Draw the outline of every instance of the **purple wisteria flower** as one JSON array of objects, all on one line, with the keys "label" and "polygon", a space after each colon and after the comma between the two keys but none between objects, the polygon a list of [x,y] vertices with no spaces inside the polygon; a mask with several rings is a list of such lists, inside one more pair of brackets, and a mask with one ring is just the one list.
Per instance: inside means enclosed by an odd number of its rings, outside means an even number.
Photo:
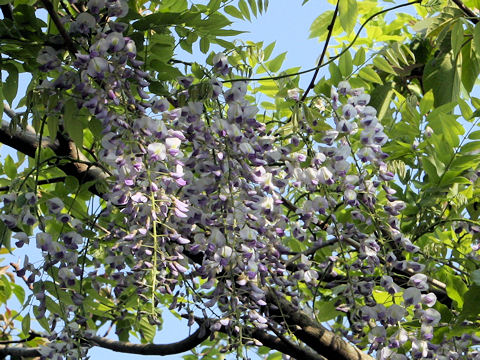
[{"label": "purple wisteria flower", "polygon": [[90,13],[94,14],[98,14],[100,11],[104,9],[106,1],[104,0],[89,0],[87,4],[88,10],[89,8]]},{"label": "purple wisteria flower", "polygon": [[50,199],[47,201],[47,205],[50,212],[54,214],[58,214],[64,209],[64,205],[63,201],[59,198],[55,197],[55,198]]},{"label": "purple wisteria flower", "polygon": [[151,160],[154,161],[162,161],[166,159],[167,149],[164,143],[153,143],[149,145],[148,146],[148,151],[150,155]]},{"label": "purple wisteria flower", "polygon": [[108,61],[103,58],[97,56],[91,59],[88,66],[87,73],[91,76],[95,78],[102,79],[105,77],[105,74],[108,70]]},{"label": "purple wisteria flower", "polygon": [[230,72],[229,67],[227,59],[224,53],[221,52],[216,54],[213,58],[213,62],[214,68],[218,73],[225,76]]}]

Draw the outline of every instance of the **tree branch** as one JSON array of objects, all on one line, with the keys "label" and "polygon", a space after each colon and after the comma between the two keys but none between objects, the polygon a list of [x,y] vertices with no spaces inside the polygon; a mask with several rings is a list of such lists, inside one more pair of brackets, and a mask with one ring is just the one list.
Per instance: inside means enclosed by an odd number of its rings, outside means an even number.
[{"label": "tree branch", "polygon": [[0,356],[25,357],[24,358],[36,357],[41,356],[40,349],[41,348],[36,348],[16,347],[18,346],[13,347],[6,345],[0,345]]},{"label": "tree branch", "polygon": [[[61,176],[63,177],[58,177],[47,179],[39,180],[37,183],[37,185],[43,185],[61,182],[64,182],[66,178],[65,176]],[[10,186],[4,186],[0,187],[0,192],[7,192],[10,190]]]},{"label": "tree branch", "polygon": [[28,337],[24,339],[18,340],[2,340],[0,341],[0,345],[15,344],[27,342],[32,340],[38,337],[40,337],[42,336],[38,333],[31,331]]},{"label": "tree branch", "polygon": [[[267,301],[269,304],[270,314],[277,318],[280,323],[284,322],[292,331],[295,336],[321,355],[328,359],[343,360],[374,360],[371,356],[363,352],[359,349],[341,338],[314,321],[309,315],[297,308],[283,297],[270,290],[267,294]],[[272,305],[279,306],[276,310]]]},{"label": "tree branch", "polygon": [[289,355],[295,359],[302,360],[327,360],[325,357],[318,354],[307,348],[298,345],[287,339],[281,339],[275,336],[271,335],[266,332],[259,329],[254,329],[250,331],[250,336],[261,342],[265,346],[274,349],[284,354]]},{"label": "tree branch", "polygon": [[300,101],[303,102],[306,98],[311,89],[315,86],[315,81],[326,54],[328,47],[333,31],[335,23],[337,18],[340,0],[337,0],[336,6],[330,23],[327,28],[328,32],[322,52],[315,71],[311,80]]},{"label": "tree branch", "polygon": [[127,342],[117,341],[103,337],[97,336],[92,336],[87,340],[95,345],[118,352],[145,355],[159,355],[161,356],[181,353],[192,349],[200,344],[210,336],[211,332],[203,323],[195,332],[186,338],[178,342],[167,344],[138,344]]},{"label": "tree branch", "polygon": [[[269,334],[265,331],[257,328],[244,328],[243,331],[244,337],[243,341],[247,342],[249,337],[253,338],[261,342],[265,346],[278,351],[284,354],[292,356],[294,359],[309,360],[327,360],[322,356],[317,354],[310,349],[298,345],[285,337],[281,338]],[[207,319],[195,316],[194,319],[201,327],[206,322],[213,323],[214,319]],[[231,328],[222,325],[218,331],[231,336]]]},{"label": "tree branch", "polygon": [[[51,149],[58,156],[64,158],[72,158],[71,162],[64,164],[59,164],[58,167],[68,175],[76,177],[81,184],[91,181],[98,181],[105,180],[109,175],[98,166],[92,166],[88,165],[89,161],[86,157],[75,145],[72,141],[59,134],[55,143],[47,137],[42,137],[42,147]],[[0,129],[0,142],[30,157],[34,157],[39,145],[39,138],[37,134],[28,129],[11,132],[9,122],[2,121]],[[100,192],[93,186],[89,189],[96,195],[101,196]]]},{"label": "tree branch", "polygon": [[55,10],[52,3],[48,0],[41,0],[41,2],[44,6],[51,18],[58,30],[60,34],[64,40],[66,46],[72,57],[74,57],[77,51],[71,39],[62,23],[60,18],[59,18],[58,14]]},{"label": "tree branch", "polygon": [[[191,335],[181,341],[168,344],[138,344],[127,342],[116,341],[103,337],[97,336],[93,336],[88,339],[88,343],[97,346],[118,352],[143,355],[159,355],[161,356],[181,353],[192,349],[200,344],[208,338],[211,334],[209,330],[203,326],[202,326]],[[40,348],[11,347],[7,345],[0,345],[0,356],[31,357],[41,356]]]},{"label": "tree branch", "polygon": [[477,24],[478,22],[478,17],[473,11],[463,4],[461,0],[453,0],[453,1],[464,13],[469,19],[472,23]]},{"label": "tree branch", "polygon": [[13,20],[13,7],[9,2],[8,4],[2,5],[1,4],[0,8],[4,17],[4,19],[8,19]]}]

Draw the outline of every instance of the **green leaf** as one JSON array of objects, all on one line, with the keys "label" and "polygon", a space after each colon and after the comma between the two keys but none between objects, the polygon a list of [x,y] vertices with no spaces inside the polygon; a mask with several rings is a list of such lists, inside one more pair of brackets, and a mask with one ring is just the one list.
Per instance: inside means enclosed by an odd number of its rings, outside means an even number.
[{"label": "green leaf", "polygon": [[383,84],[382,80],[372,67],[368,66],[361,69],[359,73],[359,76],[365,80],[369,81],[374,83]]},{"label": "green leaf", "polygon": [[8,64],[11,66],[9,66],[4,70],[8,70],[9,75],[6,79],[5,83],[3,85],[3,91],[5,100],[9,103],[10,106],[12,106],[13,101],[15,98],[17,93],[18,87],[18,71],[16,66],[12,64]]},{"label": "green leaf", "polygon": [[217,11],[220,7],[222,3],[222,0],[210,0],[210,1],[207,6],[211,12],[213,12]]},{"label": "green leaf", "polygon": [[22,320],[22,324],[21,322],[22,327],[22,331],[25,336],[27,336],[29,333],[31,329],[31,319],[30,314],[26,314]]},{"label": "green leaf", "polygon": [[22,286],[15,284],[11,284],[12,286],[12,290],[18,300],[21,304],[23,304],[25,300],[25,291]]},{"label": "green leaf", "polygon": [[64,107],[64,111],[63,116],[65,129],[78,148],[81,149],[83,145],[83,125],[80,116],[76,116],[76,113],[79,111],[75,101],[72,98],[66,101]]},{"label": "green leaf", "polygon": [[210,47],[210,42],[208,38],[209,37],[202,37],[199,44],[201,52],[205,54],[207,53]]},{"label": "green leaf", "polygon": [[478,270],[474,270],[471,274],[471,278],[474,283],[479,286],[480,286],[480,269],[476,269]]},{"label": "green leaf", "polygon": [[438,163],[432,156],[428,157],[423,157],[421,162],[423,170],[425,171],[429,178],[429,182],[432,183],[437,183],[439,179],[439,175],[443,169],[444,168],[439,168]]},{"label": "green leaf", "polygon": [[472,96],[471,99],[472,104],[475,109],[477,109],[474,113],[474,114],[478,112],[478,115],[474,115],[477,117],[480,116],[480,99]]},{"label": "green leaf", "polygon": [[263,60],[266,61],[269,59],[275,46],[276,42],[275,40],[274,42],[273,42],[264,48],[263,55]]},{"label": "green leaf", "polygon": [[321,42],[326,36],[328,26],[331,21],[333,15],[333,11],[329,10],[324,12],[315,19],[312,24],[310,28],[310,33],[309,38],[313,38],[318,37]]},{"label": "green leaf", "polygon": [[262,13],[263,13],[264,9],[263,2],[263,0],[258,0],[257,3],[259,12]]},{"label": "green leaf", "polygon": [[[149,29],[153,29],[159,27],[161,28],[170,25],[178,25],[183,24],[186,20],[182,13],[174,12],[159,12],[152,14],[148,15],[133,23],[133,28],[137,30],[145,31]],[[191,21],[193,19],[187,19]],[[200,17],[200,14],[197,15]]]},{"label": "green leaf", "polygon": [[330,301],[324,301],[326,302],[321,302],[315,305],[315,307],[318,311],[317,310],[318,315],[317,320],[321,322],[327,321],[331,320],[340,315],[345,315],[341,312],[336,310],[336,307],[334,302]]},{"label": "green leaf", "polygon": [[339,62],[339,68],[342,74],[345,78],[351,75],[353,68],[352,58],[350,53],[348,50],[340,57]]},{"label": "green leaf", "polygon": [[101,121],[95,117],[93,117],[89,122],[88,127],[89,129],[92,133],[95,139],[101,139],[101,133],[103,129],[103,127]]},{"label": "green leaf", "polygon": [[274,59],[267,62],[266,65],[269,70],[269,71],[274,73],[280,70],[281,67],[285,59],[287,52],[285,52],[274,58]]},{"label": "green leaf", "polygon": [[209,34],[214,35],[213,31],[220,29],[222,29],[228,26],[233,23],[230,20],[222,14],[218,13],[213,13],[215,14],[211,14],[207,19],[202,20],[200,24],[198,24],[199,29],[201,29],[205,31],[208,31]]},{"label": "green leaf", "polygon": [[332,82],[334,83],[332,84],[338,84],[341,80],[342,82],[343,78],[340,70],[338,66],[333,62],[332,61],[329,65],[329,70]]},{"label": "green leaf", "polygon": [[434,130],[434,134],[441,134],[447,142],[452,149],[459,145],[459,136],[464,134],[465,131],[463,127],[457,120],[458,116],[450,113],[456,105],[455,103],[450,103],[444,105],[440,107],[436,107],[427,117],[428,125]]},{"label": "green leaf", "polygon": [[7,227],[3,221],[0,221],[0,249],[2,248],[10,250],[11,244],[10,245],[11,235],[11,230]]},{"label": "green leaf", "polygon": [[3,98],[4,100],[3,93],[3,86],[0,82],[0,118],[4,117],[3,116],[4,108]]},{"label": "green leaf", "polygon": [[420,113],[422,116],[426,114],[433,109],[434,102],[434,98],[433,91],[429,90],[423,97],[420,101]]},{"label": "green leaf", "polygon": [[[157,34],[152,35],[147,59],[149,60],[150,66],[153,60],[160,60],[165,63],[170,60],[173,55],[173,50],[175,46],[175,41],[173,37],[169,35],[165,34],[159,34],[155,33]],[[196,33],[190,32],[186,37],[185,41],[190,44],[192,44],[198,39],[198,35]]]},{"label": "green leaf", "polygon": [[451,146],[446,138],[446,135],[440,132],[440,135],[437,134],[434,129],[434,134],[431,140],[435,147],[435,151],[432,155],[436,162],[437,167],[439,170],[438,174],[441,175],[445,169],[445,165],[451,162],[454,156],[454,147]]},{"label": "green leaf", "polygon": [[468,42],[465,46],[462,47],[461,54],[462,63],[461,74],[461,80],[467,92],[471,92],[480,73],[480,68],[479,59],[475,53],[474,49],[472,49],[472,43]]},{"label": "green leaf", "polygon": [[465,283],[460,277],[453,274],[447,271],[443,270],[436,273],[439,275],[439,280],[444,282],[446,285],[446,290],[448,297],[455,301],[460,309],[463,307],[464,301],[464,296],[468,289]]},{"label": "green leaf", "polygon": [[248,2],[250,6],[252,12],[255,17],[257,16],[257,5],[255,0],[248,0]]},{"label": "green leaf", "polygon": [[357,0],[339,0],[339,13],[340,23],[342,27],[348,35],[352,32],[356,23],[357,17]]},{"label": "green leaf", "polygon": [[73,176],[67,176],[65,179],[65,188],[68,192],[69,193],[73,193],[77,192],[79,186],[79,182],[77,178]]},{"label": "green leaf", "polygon": [[379,120],[383,119],[391,104],[391,100],[394,93],[393,83],[390,82],[383,85],[376,86],[371,93],[371,99],[369,105],[373,106],[377,111],[377,116]]},{"label": "green leaf", "polygon": [[225,7],[224,10],[226,13],[236,18],[238,18],[242,20],[244,20],[244,16],[243,18],[242,12],[235,7],[233,6],[229,5]]},{"label": "green leaf", "polygon": [[398,59],[405,65],[409,65],[409,61],[405,53],[407,53],[411,55],[413,61],[415,60],[413,54],[408,48],[408,47],[404,45],[400,45],[400,44],[396,42],[391,45],[391,49],[394,53],[397,59]]},{"label": "green leaf", "polygon": [[274,352],[276,353],[270,354],[267,358],[267,360],[281,360],[282,358],[282,354],[278,352]]},{"label": "green leaf", "polygon": [[478,58],[479,56],[480,58],[480,22],[478,22],[475,26],[473,33],[473,42],[474,52]]},{"label": "green leaf", "polygon": [[355,54],[353,61],[353,65],[358,66],[360,66],[364,64],[365,62],[365,49],[362,47],[360,47]]},{"label": "green leaf", "polygon": [[57,137],[57,133],[59,128],[59,117],[54,114],[53,114],[47,118],[47,126],[49,133],[50,138],[54,139]]},{"label": "green leaf", "polygon": [[50,297],[50,299],[54,305],[51,305],[56,307],[60,306],[56,303],[59,303],[63,305],[69,305],[73,304],[73,302],[71,298],[71,295],[66,291],[60,288],[58,285],[48,281],[44,283],[46,290],[59,301],[54,302]]},{"label": "green leaf", "polygon": [[34,306],[33,309],[33,313],[38,322],[45,331],[49,332],[51,331],[50,327],[49,322],[45,316],[40,316],[39,313],[39,308],[38,306]]},{"label": "green leaf", "polygon": [[239,0],[238,5],[241,12],[245,19],[246,19],[249,21],[251,21],[250,13],[249,8],[245,0]]},{"label": "green leaf", "polygon": [[7,155],[7,156],[3,164],[5,173],[11,180],[15,179],[17,175],[17,167],[14,161],[10,155]]},{"label": "green leaf", "polygon": [[[425,66],[423,77],[423,82],[425,91],[433,90],[434,100],[435,107],[448,103],[456,101],[460,92],[460,80],[457,67],[451,52],[447,54],[441,54],[428,62]],[[448,83],[448,87],[444,85]]]},{"label": "green leaf", "polygon": [[396,75],[396,73],[395,71],[387,60],[381,55],[377,55],[373,60],[373,65],[380,70],[391,74]]},{"label": "green leaf", "polygon": [[198,63],[194,62],[191,67],[192,73],[196,78],[201,79],[204,77],[204,73],[202,68]]},{"label": "green leaf", "polygon": [[458,104],[460,108],[461,112],[462,115],[464,119],[471,119],[473,112],[469,105],[468,104],[464,99],[460,98],[458,101]]},{"label": "green leaf", "polygon": [[[480,312],[480,303],[477,301],[480,297],[480,273],[475,276],[478,279],[473,279],[473,272],[472,275],[472,279],[475,284],[471,286],[464,296],[464,303],[462,311],[459,317],[463,319],[468,318],[476,318]],[[480,270],[475,270],[474,273],[480,271]]]},{"label": "green leaf", "polygon": [[9,280],[4,276],[3,275],[0,279],[0,303],[5,303],[10,297],[12,292]]},{"label": "green leaf", "polygon": [[[480,130],[476,130],[478,131],[474,131],[469,134],[468,139],[475,140],[479,140],[480,138]],[[479,284],[480,286],[480,283]]]},{"label": "green leaf", "polygon": [[139,330],[144,340],[149,343],[152,342],[155,336],[156,332],[156,326],[150,324],[147,318],[146,317],[142,317],[140,321],[140,326]]},{"label": "green leaf", "polygon": [[458,19],[454,24],[452,27],[451,34],[451,44],[454,56],[457,56],[462,46],[463,41],[464,37],[464,32],[463,28],[462,21],[461,19]]},{"label": "green leaf", "polygon": [[187,10],[188,6],[188,4],[187,0],[163,0],[161,3],[160,11],[165,12],[169,11],[172,12],[181,12]]}]

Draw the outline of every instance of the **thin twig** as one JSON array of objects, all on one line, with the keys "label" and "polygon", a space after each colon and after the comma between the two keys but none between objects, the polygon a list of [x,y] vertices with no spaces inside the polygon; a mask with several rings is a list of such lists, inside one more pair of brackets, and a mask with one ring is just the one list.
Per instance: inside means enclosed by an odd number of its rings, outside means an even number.
[{"label": "thin twig", "polygon": [[330,23],[327,28],[328,32],[322,52],[315,71],[310,83],[302,96],[300,101],[303,102],[306,98],[311,89],[313,89],[315,85],[315,81],[326,54],[329,44],[333,31],[335,23],[337,18],[340,0],[338,0]]},{"label": "thin twig", "polygon": [[16,340],[0,340],[0,344],[4,345],[11,344],[15,344],[24,343],[32,340],[38,337],[41,337],[42,335],[33,331],[30,331],[28,337],[24,339]]},{"label": "thin twig", "polygon": [[4,102],[3,105],[3,109],[5,114],[12,119],[18,116],[18,114],[13,111],[8,104],[9,103]]},{"label": "thin twig", "polygon": [[41,2],[44,6],[58,30],[60,34],[64,40],[66,46],[72,57],[74,57],[77,51],[71,39],[62,23],[60,18],[59,18],[58,14],[55,10],[52,3],[48,0],[41,0]]},{"label": "thin twig", "polygon": [[[30,283],[25,275],[24,275],[21,277],[22,279],[30,290],[33,290],[33,284]],[[11,261],[10,265],[14,268],[15,273],[16,273],[21,270],[19,264],[13,263]]]},{"label": "thin twig", "polygon": [[479,20],[478,21],[478,16],[470,9],[465,5],[463,4],[461,0],[452,0],[464,13],[472,23],[477,24]]},{"label": "thin twig", "polygon": [[324,242],[323,243],[314,245],[310,248],[302,252],[298,253],[287,261],[285,262],[285,266],[287,267],[295,261],[299,259],[302,255],[307,256],[314,254],[317,251],[325,247],[327,247],[335,244],[339,241],[338,238],[335,238]]},{"label": "thin twig", "polygon": [[[62,177],[57,177],[49,179],[39,180],[38,181],[37,185],[42,185],[56,183],[65,181],[66,176],[65,178],[63,175]],[[0,188],[0,192],[10,191],[10,186],[3,186],[1,187]]]},{"label": "thin twig", "polygon": [[320,64],[313,68],[298,72],[294,73],[281,75],[272,77],[252,78],[241,78],[222,80],[222,83],[228,83],[242,81],[261,81],[276,80],[294,76],[301,75],[315,71],[319,68],[325,67],[340,57],[354,45],[365,25],[377,16],[392,10],[411,5],[421,3],[422,0],[417,0],[410,2],[382,10],[370,16],[360,27],[351,43],[345,48],[337,55],[331,58],[326,62],[324,64]]}]

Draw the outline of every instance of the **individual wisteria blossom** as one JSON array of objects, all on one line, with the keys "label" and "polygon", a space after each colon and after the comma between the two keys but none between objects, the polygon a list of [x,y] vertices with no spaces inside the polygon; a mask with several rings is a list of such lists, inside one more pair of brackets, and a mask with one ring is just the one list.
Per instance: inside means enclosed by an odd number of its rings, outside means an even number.
[{"label": "individual wisteria blossom", "polygon": [[433,307],[431,306],[435,305],[437,299],[435,294],[433,293],[427,293],[429,294],[422,295],[421,298],[422,303],[428,306],[429,307]]},{"label": "individual wisteria blossom", "polygon": [[105,74],[108,70],[108,62],[104,58],[98,57],[94,57],[89,61],[87,73],[91,76],[95,78],[102,79],[105,77]]},{"label": "individual wisteria blossom", "polygon": [[148,150],[151,156],[151,160],[156,161],[158,161],[165,160],[167,155],[166,152],[167,149],[164,143],[153,143],[148,145]]},{"label": "individual wisteria blossom", "polygon": [[64,203],[63,202],[60,198],[56,197],[56,198],[49,199],[47,202],[48,207],[50,212],[57,214],[61,212],[64,207]]},{"label": "individual wisteria blossom", "polygon": [[77,33],[87,35],[95,28],[96,24],[96,20],[91,14],[87,13],[82,13],[77,16],[77,17],[75,21],[70,27],[70,32],[75,33]]},{"label": "individual wisteria blossom", "polygon": [[105,6],[106,1],[104,0],[89,0],[87,4],[87,6],[91,14],[98,14]]},{"label": "individual wisteria blossom", "polygon": [[299,88],[295,88],[293,89],[289,89],[287,92],[287,96],[288,98],[296,101],[300,100],[300,90]]},{"label": "individual wisteria blossom", "polygon": [[424,291],[428,290],[429,287],[427,281],[428,279],[426,275],[424,274],[415,274],[410,278],[409,283],[418,289]]},{"label": "individual wisteria blossom", "polygon": [[227,75],[230,71],[228,62],[227,58],[224,53],[221,52],[216,54],[213,58],[213,62],[214,68],[220,75]]},{"label": "individual wisteria blossom", "polygon": [[0,220],[10,229],[15,229],[18,223],[18,219],[17,216],[7,214],[3,214],[1,215],[0,216]]},{"label": "individual wisteria blossom", "polygon": [[421,302],[422,296],[421,292],[418,288],[410,287],[410,288],[405,289],[403,294],[404,302],[406,306],[415,305]]}]

